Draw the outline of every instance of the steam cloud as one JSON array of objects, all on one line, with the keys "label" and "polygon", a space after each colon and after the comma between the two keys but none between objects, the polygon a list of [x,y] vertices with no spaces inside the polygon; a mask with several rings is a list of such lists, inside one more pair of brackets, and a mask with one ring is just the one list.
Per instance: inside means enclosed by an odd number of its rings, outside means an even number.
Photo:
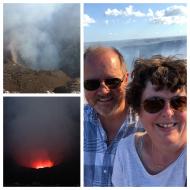
[{"label": "steam cloud", "polygon": [[10,98],[4,98],[4,150],[6,154],[11,155],[11,157],[15,159],[18,164],[25,166],[30,167],[35,159],[49,159],[55,163],[53,164],[58,164],[65,161],[71,160],[78,156],[79,160],[80,152],[80,99],[78,98],[59,97],[55,98],[48,97],[48,98],[41,97],[41,98],[32,97],[28,98],[24,97]]},{"label": "steam cloud", "polygon": [[26,65],[33,69],[38,70],[52,70],[61,69],[67,72],[71,75],[79,75],[80,67],[80,8],[79,4],[10,4],[4,4],[4,55],[5,59],[4,62],[6,62],[7,55],[10,55],[12,60],[16,63],[21,63]]},{"label": "steam cloud", "polygon": [[187,55],[187,37],[185,36],[177,36],[175,37],[169,37],[157,38],[143,39],[125,40],[121,41],[99,42],[86,43],[85,46],[86,48],[90,46],[95,46],[99,45],[110,46],[117,48],[122,54],[124,57],[125,61],[127,64],[127,69],[131,72],[133,68],[133,62],[138,58],[149,58],[154,55],[158,55],[159,54],[165,56],[175,56],[184,59],[186,59]]}]

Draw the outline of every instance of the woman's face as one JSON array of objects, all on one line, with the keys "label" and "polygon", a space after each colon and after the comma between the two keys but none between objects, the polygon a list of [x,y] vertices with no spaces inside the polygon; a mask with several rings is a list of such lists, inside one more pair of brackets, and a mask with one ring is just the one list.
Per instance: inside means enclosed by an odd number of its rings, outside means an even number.
[{"label": "woman's face", "polygon": [[[158,91],[155,90],[155,86],[148,82],[146,87],[142,95],[140,112],[139,116],[142,123],[145,129],[149,135],[153,142],[159,145],[174,146],[181,147],[186,144],[186,135],[187,131],[186,126],[186,104],[182,103],[184,106],[185,104],[184,109],[179,110],[175,110],[172,106],[175,103],[176,97],[186,96],[186,90],[178,90],[174,93],[166,89]],[[152,99],[150,100],[154,100],[150,105],[154,108],[154,104],[155,99],[160,101],[160,97],[162,99],[161,102],[165,102],[165,103],[162,109],[161,109],[155,113],[149,113],[143,105],[143,102],[151,97]],[[171,97],[172,99],[172,105],[170,103]],[[153,97],[158,97],[156,98],[152,98]]]}]

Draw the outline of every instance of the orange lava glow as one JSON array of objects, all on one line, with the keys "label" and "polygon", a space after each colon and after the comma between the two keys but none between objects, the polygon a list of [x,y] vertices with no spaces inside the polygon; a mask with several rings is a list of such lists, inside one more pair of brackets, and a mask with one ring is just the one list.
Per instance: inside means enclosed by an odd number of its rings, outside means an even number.
[{"label": "orange lava glow", "polygon": [[32,168],[38,169],[42,168],[46,168],[49,167],[47,168],[54,166],[54,163],[50,160],[39,160],[32,163]]}]

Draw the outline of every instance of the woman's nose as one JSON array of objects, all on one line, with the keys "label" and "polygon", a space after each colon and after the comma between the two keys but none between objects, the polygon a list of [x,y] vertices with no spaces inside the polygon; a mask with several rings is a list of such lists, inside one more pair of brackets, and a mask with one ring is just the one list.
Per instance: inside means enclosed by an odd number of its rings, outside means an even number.
[{"label": "woman's nose", "polygon": [[170,116],[168,117],[173,116],[175,110],[172,108],[169,101],[166,101],[165,105],[162,111],[162,113],[166,116]]}]

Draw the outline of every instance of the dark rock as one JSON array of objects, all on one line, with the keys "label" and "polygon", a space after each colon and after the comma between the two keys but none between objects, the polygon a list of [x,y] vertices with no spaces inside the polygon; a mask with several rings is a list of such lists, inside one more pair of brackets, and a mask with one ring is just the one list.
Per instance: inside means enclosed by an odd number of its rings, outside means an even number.
[{"label": "dark rock", "polygon": [[56,87],[53,91],[55,93],[66,93],[79,92],[80,90],[80,80],[78,79],[74,79],[69,81],[64,85],[66,86],[60,86]]},{"label": "dark rock", "polygon": [[10,61],[5,63],[4,66],[4,92],[15,93],[44,93],[51,92],[55,91],[55,93],[70,93],[74,91],[79,91],[80,89],[80,80],[78,79],[76,80],[71,78],[65,73],[61,70],[47,71],[41,71],[33,70],[22,64],[18,64]]}]

